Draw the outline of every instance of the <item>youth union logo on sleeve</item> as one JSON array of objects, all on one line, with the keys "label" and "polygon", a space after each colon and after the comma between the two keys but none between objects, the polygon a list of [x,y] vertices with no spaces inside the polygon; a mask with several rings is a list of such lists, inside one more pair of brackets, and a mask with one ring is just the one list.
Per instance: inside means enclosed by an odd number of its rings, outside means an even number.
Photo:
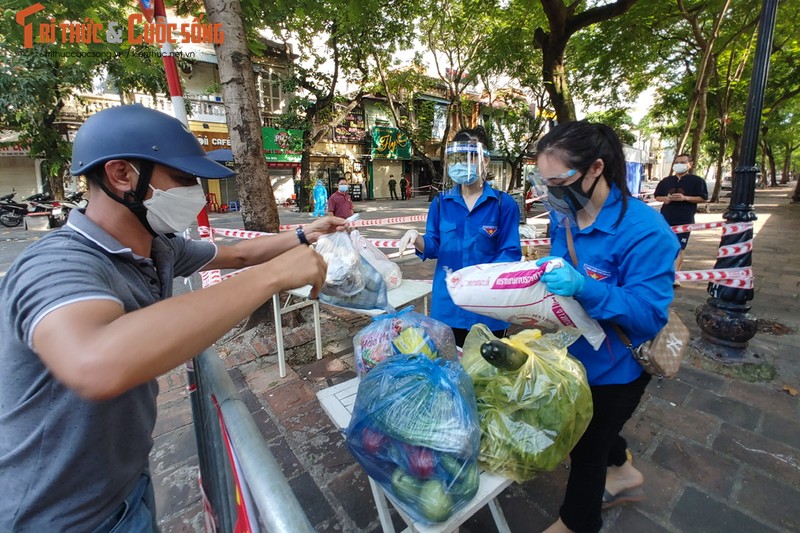
[{"label": "youth union logo on sleeve", "polygon": [[584,269],[589,277],[596,280],[601,281],[611,276],[611,272],[586,264],[584,264]]},{"label": "youth union logo on sleeve", "polygon": [[484,225],[483,227],[482,225],[482,230],[490,237],[494,235],[497,231],[497,226]]}]

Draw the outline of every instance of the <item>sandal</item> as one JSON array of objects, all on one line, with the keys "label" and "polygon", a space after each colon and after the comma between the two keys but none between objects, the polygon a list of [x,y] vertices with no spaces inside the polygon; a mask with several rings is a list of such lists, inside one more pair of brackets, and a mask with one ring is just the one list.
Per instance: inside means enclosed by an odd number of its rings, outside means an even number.
[{"label": "sandal", "polygon": [[602,509],[605,510],[618,504],[629,502],[637,502],[645,499],[645,493],[642,487],[635,487],[623,490],[614,496],[605,489],[602,501]]}]

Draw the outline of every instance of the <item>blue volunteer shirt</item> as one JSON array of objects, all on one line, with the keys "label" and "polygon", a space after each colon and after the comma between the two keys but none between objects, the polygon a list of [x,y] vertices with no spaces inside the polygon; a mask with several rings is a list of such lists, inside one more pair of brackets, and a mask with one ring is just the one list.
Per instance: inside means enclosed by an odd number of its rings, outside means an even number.
[{"label": "blue volunteer shirt", "polygon": [[[613,322],[621,327],[636,346],[654,337],[667,324],[668,308],[674,297],[674,262],[679,250],[678,241],[662,216],[640,200],[628,197],[628,207],[622,220],[615,226],[622,208],[621,191],[614,185],[594,224],[586,228],[571,227],[578,261],[577,270],[586,276],[586,286],[576,298],[591,317],[598,321],[608,337],[596,352],[583,337],[569,347],[569,353],[581,361],[585,367],[590,385],[623,384],[632,382],[643,370],[611,326]],[[566,238],[566,228],[551,214],[552,255],[565,258],[571,264]]]},{"label": "blue volunteer shirt", "polygon": [[426,228],[424,253],[416,253],[422,259],[437,258],[432,290],[431,316],[454,328],[468,329],[476,323],[483,323],[492,330],[505,329],[510,324],[464,310],[454,304],[447,290],[445,279],[447,268],[453,271],[477,264],[520,261],[522,255],[519,232],[519,210],[515,201],[506,193],[495,190],[484,182],[483,191],[470,212],[466,206],[459,185],[438,195],[429,208]]}]

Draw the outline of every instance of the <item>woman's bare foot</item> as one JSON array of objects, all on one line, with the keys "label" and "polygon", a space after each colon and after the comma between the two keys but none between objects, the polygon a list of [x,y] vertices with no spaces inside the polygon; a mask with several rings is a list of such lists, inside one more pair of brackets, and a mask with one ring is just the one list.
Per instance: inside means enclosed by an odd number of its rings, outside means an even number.
[{"label": "woman's bare foot", "polygon": [[607,471],[605,487],[606,491],[612,495],[616,495],[625,490],[640,487],[644,482],[644,475],[634,467],[629,459],[623,465],[618,467],[614,466],[608,466]]},{"label": "woman's bare foot", "polygon": [[560,518],[555,522],[542,532],[545,533],[573,533],[563,522]]}]

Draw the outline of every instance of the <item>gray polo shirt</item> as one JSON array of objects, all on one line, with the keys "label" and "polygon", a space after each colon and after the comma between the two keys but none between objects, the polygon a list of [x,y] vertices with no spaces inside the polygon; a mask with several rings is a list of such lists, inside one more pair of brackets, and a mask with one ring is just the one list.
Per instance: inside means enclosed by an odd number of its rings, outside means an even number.
[{"label": "gray polo shirt", "polygon": [[31,348],[32,332],[43,317],[57,308],[84,300],[106,299],[117,302],[129,313],[171,296],[173,277],[191,275],[214,258],[217,249],[213,243],[175,238],[158,237],[153,240],[152,259],[140,257],[118,242],[79,211],[73,209],[68,224],[25,249],[0,282],[0,299],[6,309],[0,318],[0,531],[88,531],[115,510],[132,488],[148,462],[156,416],[157,384],[154,380],[107,401],[86,401],[58,381]]}]

